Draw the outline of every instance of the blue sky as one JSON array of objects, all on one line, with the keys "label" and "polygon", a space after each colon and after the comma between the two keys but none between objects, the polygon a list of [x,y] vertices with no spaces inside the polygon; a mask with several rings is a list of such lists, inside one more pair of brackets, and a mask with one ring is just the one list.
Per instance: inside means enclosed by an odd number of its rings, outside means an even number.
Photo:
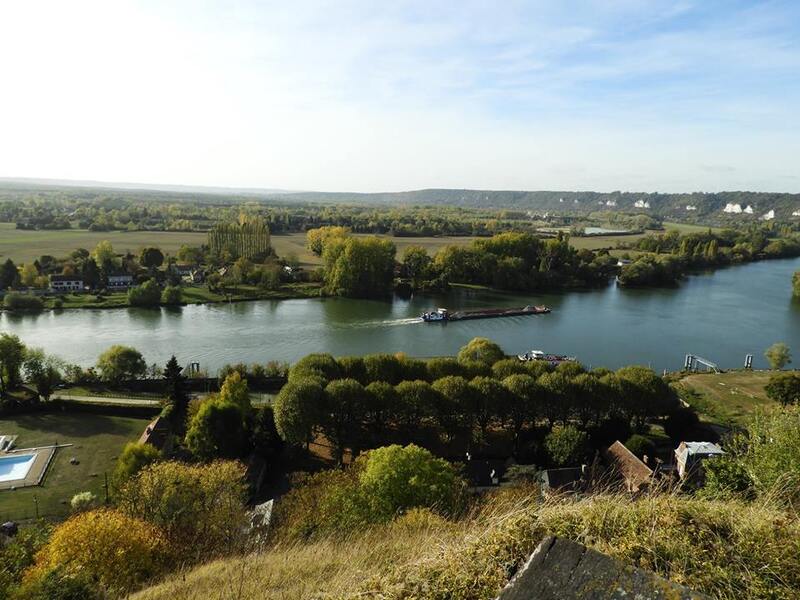
[{"label": "blue sky", "polygon": [[0,4],[0,69],[4,84],[0,99],[0,175],[298,189],[371,191],[439,187],[677,191],[745,189],[800,192],[800,2],[639,1],[465,2],[368,1],[222,2],[29,1]]}]

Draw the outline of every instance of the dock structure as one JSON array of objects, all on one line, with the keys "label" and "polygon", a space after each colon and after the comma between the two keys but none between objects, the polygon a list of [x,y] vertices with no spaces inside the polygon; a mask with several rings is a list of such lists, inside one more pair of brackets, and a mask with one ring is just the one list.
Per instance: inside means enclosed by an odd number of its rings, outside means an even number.
[{"label": "dock structure", "polygon": [[704,366],[708,370],[710,370],[716,373],[722,372],[718,365],[712,361],[696,355],[690,354],[685,355],[684,370],[694,371],[698,370],[700,365]]}]

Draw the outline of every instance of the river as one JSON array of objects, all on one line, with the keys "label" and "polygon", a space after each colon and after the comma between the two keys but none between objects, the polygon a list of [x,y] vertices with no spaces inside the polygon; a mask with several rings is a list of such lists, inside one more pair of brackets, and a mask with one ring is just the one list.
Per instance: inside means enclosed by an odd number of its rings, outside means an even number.
[{"label": "river", "polygon": [[[483,291],[461,290],[438,296],[423,296],[387,301],[330,298],[252,302],[153,309],[68,310],[30,315],[0,314],[0,330],[18,334],[28,346],[40,347],[71,362],[89,366],[106,347],[120,343],[137,347],[149,362],[164,363],[174,352],[182,363],[196,361],[212,372],[227,362],[293,361],[311,352],[328,352],[338,355],[357,355],[375,352],[401,352],[422,357],[452,354],[473,337],[482,336],[498,342],[508,354],[534,349],[575,355],[587,365],[615,368],[628,364],[645,364],[659,370],[681,368],[685,353],[703,356],[726,368],[742,367],[746,353],[754,353],[756,368],[767,366],[762,353],[772,343],[783,340],[800,354],[800,302],[791,299],[791,274],[800,268],[800,258],[747,264],[690,276],[676,289],[620,289],[615,284],[593,291],[517,295]],[[422,324],[416,317],[430,307],[471,308],[494,306],[519,306],[544,303],[553,309],[551,314],[436,324]]]}]

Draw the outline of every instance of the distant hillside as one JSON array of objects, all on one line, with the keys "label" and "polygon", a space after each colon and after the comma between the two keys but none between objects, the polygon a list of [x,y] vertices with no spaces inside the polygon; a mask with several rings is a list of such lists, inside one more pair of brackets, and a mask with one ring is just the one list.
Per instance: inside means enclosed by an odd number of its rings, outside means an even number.
[{"label": "distant hillside", "polygon": [[736,220],[758,220],[774,210],[776,219],[781,220],[800,217],[800,194],[743,192],[697,193],[669,194],[634,192],[516,191],[428,189],[412,191],[359,194],[351,193],[304,192],[283,195],[282,199],[321,203],[363,203],[421,205],[453,205],[486,208],[505,208],[529,211],[583,213],[603,211],[641,212],[683,221]]}]

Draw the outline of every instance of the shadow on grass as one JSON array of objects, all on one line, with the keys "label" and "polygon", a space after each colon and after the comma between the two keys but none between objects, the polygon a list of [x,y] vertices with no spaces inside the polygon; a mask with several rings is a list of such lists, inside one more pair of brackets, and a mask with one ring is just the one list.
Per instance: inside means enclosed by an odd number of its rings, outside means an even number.
[{"label": "shadow on grass", "polygon": [[[43,413],[17,416],[12,421],[25,430],[36,430],[39,436],[44,432],[56,438],[60,437],[67,438],[87,438],[101,434],[118,435],[125,435],[129,433],[129,429],[113,417],[102,415],[78,413]],[[26,431],[21,431],[19,441],[25,443]],[[142,420],[143,425],[147,420]]]}]

